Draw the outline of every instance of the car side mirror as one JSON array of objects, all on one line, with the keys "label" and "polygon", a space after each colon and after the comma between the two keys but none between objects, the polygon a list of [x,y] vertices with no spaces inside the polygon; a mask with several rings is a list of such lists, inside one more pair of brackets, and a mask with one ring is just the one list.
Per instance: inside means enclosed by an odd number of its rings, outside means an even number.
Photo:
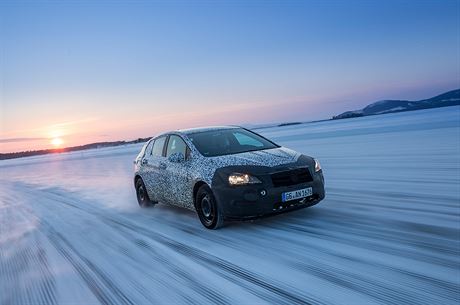
[{"label": "car side mirror", "polygon": [[180,163],[185,161],[185,157],[183,153],[181,152],[177,152],[172,154],[168,157],[168,161],[172,162],[173,163]]}]

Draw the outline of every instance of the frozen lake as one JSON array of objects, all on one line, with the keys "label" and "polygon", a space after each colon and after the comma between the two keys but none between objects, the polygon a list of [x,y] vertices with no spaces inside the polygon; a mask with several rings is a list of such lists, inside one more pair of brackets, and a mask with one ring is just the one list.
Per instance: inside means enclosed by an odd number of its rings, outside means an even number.
[{"label": "frozen lake", "polygon": [[0,161],[0,304],[72,303],[141,304],[155,303],[238,304],[270,303],[363,304],[381,303],[456,304],[460,303],[460,106],[444,108],[262,129],[256,131],[280,144],[318,158],[322,164],[326,181],[327,198],[315,207],[252,222],[234,222],[217,231],[205,230],[193,212],[160,204],[150,209],[140,209],[137,204],[132,180],[133,160],[140,149],[139,145]]}]

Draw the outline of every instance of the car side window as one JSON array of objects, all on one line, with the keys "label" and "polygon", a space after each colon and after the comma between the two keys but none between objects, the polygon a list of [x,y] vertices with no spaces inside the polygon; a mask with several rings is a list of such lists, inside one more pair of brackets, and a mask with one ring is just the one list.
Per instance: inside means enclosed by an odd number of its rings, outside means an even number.
[{"label": "car side window", "polygon": [[245,146],[263,147],[264,145],[263,143],[258,141],[258,140],[241,133],[235,131],[234,136],[240,145]]},{"label": "car side window", "polygon": [[164,137],[157,138],[154,143],[153,146],[151,155],[155,157],[158,157],[163,155],[163,150],[166,138],[166,136],[162,136]]},{"label": "car side window", "polygon": [[187,146],[183,139],[179,136],[175,135],[171,135],[169,138],[166,154],[166,157],[169,157],[171,154],[181,152],[186,158],[187,154]]},{"label": "car side window", "polygon": [[148,156],[149,158],[152,152],[152,148],[155,141],[156,140],[154,140],[150,141],[150,142],[145,149],[144,154],[144,156],[148,158]]}]

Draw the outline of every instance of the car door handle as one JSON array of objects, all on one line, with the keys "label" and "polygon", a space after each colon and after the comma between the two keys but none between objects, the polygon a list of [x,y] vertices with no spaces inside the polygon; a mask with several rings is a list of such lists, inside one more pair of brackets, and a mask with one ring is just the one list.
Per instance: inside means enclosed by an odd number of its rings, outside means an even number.
[{"label": "car door handle", "polygon": [[165,163],[161,162],[159,164],[159,168],[162,169],[166,169],[167,165]]}]

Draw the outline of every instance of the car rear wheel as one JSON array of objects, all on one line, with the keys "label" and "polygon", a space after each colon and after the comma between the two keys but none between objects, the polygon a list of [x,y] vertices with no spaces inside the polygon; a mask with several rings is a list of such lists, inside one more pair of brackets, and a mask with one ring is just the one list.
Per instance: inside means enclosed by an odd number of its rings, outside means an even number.
[{"label": "car rear wheel", "polygon": [[208,229],[217,229],[221,227],[224,223],[223,215],[213,194],[211,189],[206,184],[200,187],[197,193],[196,200],[196,210],[202,224]]},{"label": "car rear wheel", "polygon": [[153,203],[150,199],[147,192],[146,188],[142,179],[140,178],[138,178],[135,183],[137,199],[140,207],[148,207],[153,205]]}]

